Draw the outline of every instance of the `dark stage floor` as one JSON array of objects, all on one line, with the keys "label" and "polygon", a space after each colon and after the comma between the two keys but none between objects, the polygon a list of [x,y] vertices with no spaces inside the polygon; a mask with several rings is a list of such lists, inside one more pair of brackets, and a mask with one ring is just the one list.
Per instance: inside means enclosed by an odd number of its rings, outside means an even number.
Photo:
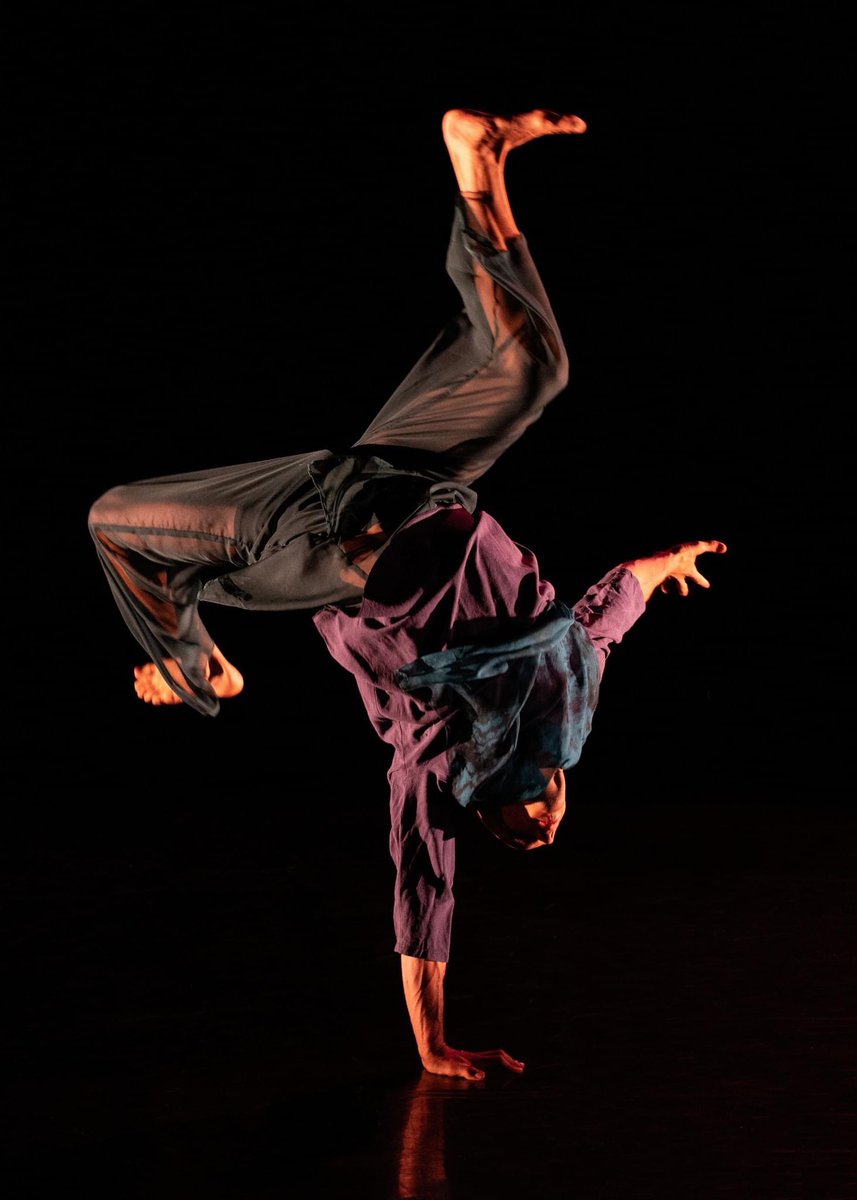
[{"label": "dark stage floor", "polygon": [[78,1193],[145,1200],[300,1197],[574,1197],[583,1200],[669,1196],[844,1200],[857,1195],[855,1140],[854,946],[856,818],[820,797],[816,805],[581,805],[575,832],[542,856],[517,856],[478,836],[461,852],[456,942],[447,986],[450,1042],[480,1049],[501,1044],[528,1063],[523,1077],[495,1072],[478,1085],[421,1074],[411,1043],[390,939],[384,852],[356,828],[341,827],[327,849],[282,846],[283,827],[255,828],[187,807],[148,833],[83,820],[19,847],[2,880],[14,932],[5,985],[17,1003],[4,1029],[5,1074],[14,1087],[4,1123],[13,1153],[4,1191],[16,1199]]}]

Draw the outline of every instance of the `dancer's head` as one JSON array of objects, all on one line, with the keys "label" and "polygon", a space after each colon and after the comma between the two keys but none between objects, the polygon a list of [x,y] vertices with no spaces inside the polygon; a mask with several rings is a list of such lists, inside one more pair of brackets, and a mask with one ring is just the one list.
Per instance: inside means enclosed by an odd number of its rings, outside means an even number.
[{"label": "dancer's head", "polygon": [[533,850],[553,843],[558,827],[566,812],[566,786],[564,770],[558,769],[541,769],[548,783],[544,792],[532,800],[524,802],[512,802],[496,806],[477,808],[477,814],[484,825],[496,838],[512,848],[524,850]]}]

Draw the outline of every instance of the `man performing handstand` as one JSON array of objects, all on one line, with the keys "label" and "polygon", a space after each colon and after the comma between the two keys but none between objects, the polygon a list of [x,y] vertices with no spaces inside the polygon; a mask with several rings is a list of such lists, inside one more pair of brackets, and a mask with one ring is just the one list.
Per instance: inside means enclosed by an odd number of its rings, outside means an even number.
[{"label": "man performing handstand", "polygon": [[566,771],[577,762],[591,724],[606,659],[658,589],[689,595],[689,582],[710,586],[695,564],[700,554],[726,551],[718,540],[687,543],[613,568],[571,608],[540,575],[537,560],[479,507],[472,486],[566,386],[569,366],[557,323],[507,197],[503,168],[509,151],[541,136],[585,131],[581,118],[538,110],[507,117],[452,109],[443,118],[443,133],[458,187],[447,265],[464,307],[444,328],[361,437],[346,447],[142,481],[111,489],[92,506],[89,525],[113,594],[130,629],[153,660],[135,671],[135,693],[152,706],[186,704],[209,716],[244,688],[243,676],[212,641],[199,616],[200,600],[262,610],[308,609],[331,655],[353,674],[376,733],[394,748],[390,769],[391,853],[396,869],[393,920],[407,1006],[423,1067],[437,1074],[480,1080],[490,1059],[518,1072],[524,1066],[502,1050],[475,1052],[450,1048],[444,1035],[444,980],[451,939],[456,824],[470,812],[508,846],[529,851],[552,844],[566,809]]}]

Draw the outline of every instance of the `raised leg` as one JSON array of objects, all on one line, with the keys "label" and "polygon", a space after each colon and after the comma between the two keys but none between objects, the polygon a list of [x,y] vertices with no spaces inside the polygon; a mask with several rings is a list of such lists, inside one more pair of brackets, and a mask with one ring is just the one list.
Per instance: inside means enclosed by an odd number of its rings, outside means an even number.
[{"label": "raised leg", "polygon": [[568,359],[553,311],[523,235],[519,232],[505,186],[505,162],[511,150],[545,135],[582,132],[586,127],[581,118],[539,110],[507,117],[457,109],[446,112],[441,125],[459,191],[446,265],[462,299],[463,309],[448,322],[355,444],[359,446],[406,448],[435,456],[447,478],[467,485],[478,479],[544,410],[547,404],[567,386]]}]

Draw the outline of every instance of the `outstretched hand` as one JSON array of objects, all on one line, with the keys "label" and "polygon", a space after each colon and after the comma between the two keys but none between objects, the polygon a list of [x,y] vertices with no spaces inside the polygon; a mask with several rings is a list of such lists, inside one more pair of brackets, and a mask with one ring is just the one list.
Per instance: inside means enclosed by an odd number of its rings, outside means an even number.
[{"label": "outstretched hand", "polygon": [[634,574],[640,583],[646,602],[657,589],[665,593],[673,589],[671,581],[675,581],[679,595],[686,597],[690,594],[689,580],[706,589],[712,585],[697,567],[696,559],[704,553],[725,554],[727,547],[722,541],[696,541],[677,545],[648,557],[622,564]]},{"label": "outstretched hand", "polygon": [[480,1064],[497,1063],[507,1069],[517,1073],[524,1072],[525,1064],[515,1059],[504,1050],[473,1051],[457,1050],[445,1045],[439,1052],[427,1053],[422,1056],[422,1063],[425,1070],[438,1075],[463,1078],[474,1081],[479,1081],[485,1078],[485,1071]]}]

